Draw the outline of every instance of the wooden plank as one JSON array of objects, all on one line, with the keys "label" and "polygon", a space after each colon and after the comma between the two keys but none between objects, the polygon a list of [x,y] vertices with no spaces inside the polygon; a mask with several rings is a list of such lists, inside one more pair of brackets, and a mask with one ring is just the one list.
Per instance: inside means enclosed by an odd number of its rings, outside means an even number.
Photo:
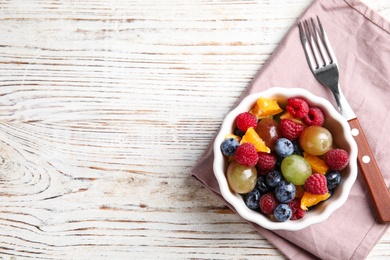
[{"label": "wooden plank", "polygon": [[[4,259],[27,258],[48,259],[130,259],[151,258],[174,259],[254,259],[260,256],[269,259],[284,259],[282,254],[193,179],[189,178],[189,171],[213,137],[223,118],[297,18],[309,4],[310,0],[260,1],[228,0],[164,1],[147,0],[115,1],[15,1],[0,2],[0,202],[0,254]],[[368,258],[389,257],[390,232],[386,232]],[[378,0],[367,3],[386,17],[390,17],[390,7],[386,0]]]}]

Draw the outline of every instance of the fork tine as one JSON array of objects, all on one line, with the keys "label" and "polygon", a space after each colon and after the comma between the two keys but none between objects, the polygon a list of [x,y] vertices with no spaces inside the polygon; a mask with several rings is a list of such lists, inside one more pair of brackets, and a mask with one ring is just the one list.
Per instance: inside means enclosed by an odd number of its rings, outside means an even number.
[{"label": "fork tine", "polygon": [[[327,64],[331,63],[331,59],[330,55],[324,45],[324,40],[322,36],[323,36],[321,31],[321,36],[319,33],[317,27],[313,18],[311,18],[311,23],[313,30],[314,35],[315,33],[315,41],[320,52],[323,63],[322,65],[324,66]],[[320,26],[320,23],[317,24]],[[322,28],[322,27],[323,26],[319,27]],[[317,18],[318,20],[318,15]]]},{"label": "fork tine", "polygon": [[306,36],[306,31],[304,26],[300,21],[298,24],[300,35],[301,41],[304,48],[305,55],[311,70],[313,71],[315,70],[317,65],[315,61],[314,60],[313,52],[312,51],[310,45]]},{"label": "fork tine", "polygon": [[326,34],[324,30],[321,22],[318,16],[317,15],[317,20],[320,30],[321,35],[327,51],[329,55],[330,61],[330,63],[337,63],[337,60],[330,43]]},{"label": "fork tine", "polygon": [[322,61],[322,59],[319,53],[319,51],[313,36],[312,31],[314,29],[311,29],[309,24],[307,20],[305,20],[304,23],[307,35],[314,58],[316,62],[316,69],[324,65]]}]

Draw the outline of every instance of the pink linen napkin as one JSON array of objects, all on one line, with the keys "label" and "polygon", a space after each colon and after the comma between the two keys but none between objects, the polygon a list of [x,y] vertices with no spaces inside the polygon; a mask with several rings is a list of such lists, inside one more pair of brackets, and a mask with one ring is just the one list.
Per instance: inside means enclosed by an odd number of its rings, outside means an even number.
[{"label": "pink linen napkin", "polygon": [[[309,17],[319,16],[327,33],[340,65],[340,85],[345,95],[358,117],[387,184],[390,184],[390,164],[389,155],[390,139],[388,135],[390,131],[390,70],[390,23],[374,11],[358,0],[318,0],[313,2],[297,22]],[[388,225],[378,224],[371,203],[365,184],[360,174],[345,205],[332,214],[326,221],[296,232],[284,231],[269,231],[253,223],[249,222],[261,235],[267,239],[289,258],[298,259],[363,259],[387,230]],[[240,99],[251,93],[258,92],[274,86],[289,87],[302,87],[335,103],[331,92],[317,82],[308,67],[299,37],[298,26],[294,24],[273,54],[255,77]],[[211,143],[192,170],[191,175],[197,179],[217,196],[223,200],[212,169],[213,157],[212,145]],[[228,206],[232,207],[225,201]]]}]

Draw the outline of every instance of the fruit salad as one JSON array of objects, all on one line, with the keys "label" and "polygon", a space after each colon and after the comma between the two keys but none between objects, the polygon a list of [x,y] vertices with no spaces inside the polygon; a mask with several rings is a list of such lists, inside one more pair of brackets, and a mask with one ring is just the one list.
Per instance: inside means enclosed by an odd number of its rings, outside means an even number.
[{"label": "fruit salad", "polygon": [[249,111],[241,113],[237,116],[233,128],[235,132],[226,134],[225,140],[221,143],[220,148],[228,164],[226,176],[229,187],[234,192],[242,195],[243,200],[248,208],[261,213],[275,221],[281,222],[300,219],[313,207],[329,198],[342,181],[343,170],[349,163],[348,153],[334,144],[331,132],[323,126],[325,119],[325,113],[318,107],[312,106],[305,100],[299,97],[289,98],[286,105],[283,109],[276,100],[260,97]]}]

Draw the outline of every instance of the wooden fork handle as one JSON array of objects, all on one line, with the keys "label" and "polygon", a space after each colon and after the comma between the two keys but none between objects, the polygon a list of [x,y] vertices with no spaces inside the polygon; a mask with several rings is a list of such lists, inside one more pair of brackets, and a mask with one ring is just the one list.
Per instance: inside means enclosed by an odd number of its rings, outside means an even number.
[{"label": "wooden fork handle", "polygon": [[374,156],[367,141],[362,128],[357,118],[355,118],[348,121],[351,128],[353,135],[358,147],[358,161],[361,171],[369,190],[372,197],[377,214],[378,220],[381,223],[390,223],[390,193],[388,188],[377,164]]}]

